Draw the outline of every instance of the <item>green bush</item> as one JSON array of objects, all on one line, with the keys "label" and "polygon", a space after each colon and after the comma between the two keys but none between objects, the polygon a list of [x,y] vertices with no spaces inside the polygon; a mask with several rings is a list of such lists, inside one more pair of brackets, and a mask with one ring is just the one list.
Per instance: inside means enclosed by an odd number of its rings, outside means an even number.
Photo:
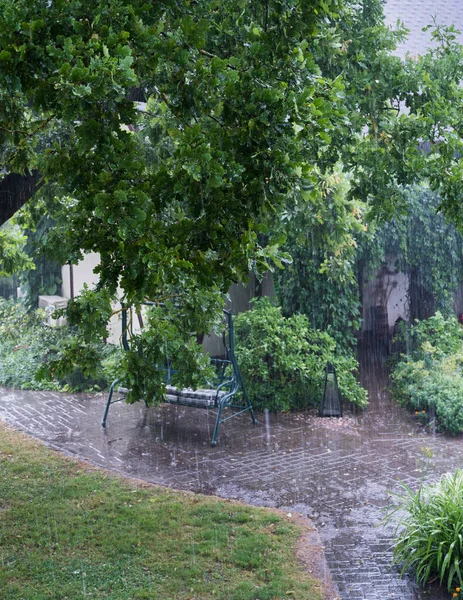
[{"label": "green bush", "polygon": [[312,329],[308,319],[305,315],[296,314],[288,318],[283,317],[280,308],[273,305],[267,298],[255,301],[253,310],[238,315],[235,320],[236,328],[236,355],[252,404],[257,410],[286,411],[311,405],[318,405],[322,397],[326,363],[330,362],[335,366],[341,394],[344,399],[361,407],[367,406],[366,392],[358,383],[354,374],[358,365],[355,358],[338,352],[335,340],[327,333]]},{"label": "green bush", "polygon": [[77,366],[79,356],[76,353],[76,366],[67,374],[56,373],[52,366],[64,348],[74,344],[77,348],[80,342],[69,327],[50,327],[43,324],[44,312],[40,310],[27,311],[23,304],[9,300],[0,299],[0,385],[13,388],[43,390],[47,389],[56,390],[81,391],[107,387],[111,376],[108,368],[113,362],[118,350],[112,346],[103,344],[95,344],[92,363],[83,368]]},{"label": "green bush", "polygon": [[454,316],[445,318],[439,311],[428,319],[420,321],[416,321],[414,325],[409,328],[407,332],[404,331],[403,335],[408,335],[409,341],[409,346],[414,355],[423,358],[431,355],[435,358],[442,358],[451,354],[455,354],[459,352],[463,349],[463,328]]},{"label": "green bush", "polygon": [[36,373],[42,363],[46,349],[55,343],[60,334],[58,330],[41,326],[41,319],[44,315],[41,311],[27,312],[22,304],[1,299],[0,304],[0,384],[9,387],[28,389],[59,389],[59,382],[52,379],[46,382],[37,380]]},{"label": "green bush", "polygon": [[394,563],[402,565],[402,572],[411,571],[415,573],[417,581],[422,584],[436,578],[450,591],[453,585],[463,586],[463,470],[458,470],[453,474],[444,474],[437,484],[423,486],[415,493],[402,482],[403,492],[395,495],[395,507],[389,511],[385,522],[397,521],[397,531],[394,543]]},{"label": "green bush", "polygon": [[463,431],[463,329],[455,318],[445,319],[439,312],[436,315],[409,328],[409,344],[412,350],[408,356],[403,356],[394,369],[391,376],[393,397],[402,405],[415,411],[426,411],[433,418],[438,429],[455,434]]}]

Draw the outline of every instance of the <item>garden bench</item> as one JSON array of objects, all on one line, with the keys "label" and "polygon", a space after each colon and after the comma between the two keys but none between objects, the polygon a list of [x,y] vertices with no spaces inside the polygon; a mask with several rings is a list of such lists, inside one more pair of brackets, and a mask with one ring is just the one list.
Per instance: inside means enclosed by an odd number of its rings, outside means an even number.
[{"label": "garden bench", "polygon": [[[211,443],[212,447],[217,444],[219,428],[222,423],[245,412],[249,412],[253,423],[257,422],[246,390],[234,352],[234,331],[232,314],[229,310],[224,310],[227,334],[224,338],[226,353],[226,358],[216,359],[212,357],[211,362],[216,368],[218,373],[217,384],[213,387],[202,389],[180,388],[170,385],[172,372],[169,364],[166,369],[166,387],[164,401],[169,404],[200,409],[211,409],[216,411],[216,420]],[[101,425],[105,428],[110,405],[123,399],[130,390],[121,386],[116,387],[120,380],[115,380],[110,387],[103,418]],[[123,308],[122,313],[122,343],[124,350],[129,350],[129,345],[127,334],[127,309]],[[123,397],[114,400],[113,395],[116,390]],[[231,409],[231,413],[224,417],[222,412],[227,408]]]}]

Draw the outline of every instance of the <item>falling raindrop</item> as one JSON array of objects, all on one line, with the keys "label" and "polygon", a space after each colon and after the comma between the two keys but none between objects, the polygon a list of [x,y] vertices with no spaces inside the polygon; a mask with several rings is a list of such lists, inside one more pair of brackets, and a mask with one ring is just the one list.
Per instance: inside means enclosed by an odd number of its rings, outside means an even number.
[{"label": "falling raindrop", "polygon": [[192,564],[195,565],[196,565],[195,545],[194,539],[193,537],[192,540]]},{"label": "falling raindrop", "polygon": [[81,561],[81,571],[82,587],[83,595],[85,598],[86,594],[86,574],[84,571],[83,563]]},{"label": "falling raindrop", "polygon": [[195,450],[195,454],[196,470],[196,474],[198,487],[201,491],[202,488],[202,485],[200,475],[200,470],[198,454],[198,450]]},{"label": "falling raindrop", "polygon": [[270,432],[270,423],[269,410],[267,409],[265,409],[265,419],[266,437],[267,445],[270,445],[270,439],[271,441]]}]

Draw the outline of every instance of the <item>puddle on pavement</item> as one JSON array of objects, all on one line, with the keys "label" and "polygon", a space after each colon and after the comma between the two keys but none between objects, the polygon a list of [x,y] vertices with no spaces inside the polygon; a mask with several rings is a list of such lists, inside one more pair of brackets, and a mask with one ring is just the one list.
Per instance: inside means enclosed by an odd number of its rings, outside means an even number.
[{"label": "puddle on pavement", "polygon": [[414,418],[392,402],[387,391],[387,374],[382,361],[373,352],[361,355],[361,378],[370,395],[370,405],[365,412],[358,414],[346,412],[343,418],[319,419],[315,412],[276,415],[267,413],[259,415],[259,424],[254,427],[245,414],[223,425],[217,448],[209,447],[215,418],[204,411],[167,405],[147,411],[141,403],[130,406],[120,402],[112,406],[106,430],[100,426],[105,400],[104,396],[55,394],[4,390],[0,398],[0,416],[8,422],[68,453],[89,459],[97,464],[159,484],[237,499],[256,505],[280,507],[307,515],[315,521],[322,537],[329,566],[343,598],[431,599],[449,598],[447,594],[435,588],[423,592],[409,579],[400,579],[390,563],[392,529],[380,525],[388,499],[387,491],[393,489],[399,479],[416,489],[422,477],[433,478],[462,464],[463,452],[462,439],[427,434]]}]

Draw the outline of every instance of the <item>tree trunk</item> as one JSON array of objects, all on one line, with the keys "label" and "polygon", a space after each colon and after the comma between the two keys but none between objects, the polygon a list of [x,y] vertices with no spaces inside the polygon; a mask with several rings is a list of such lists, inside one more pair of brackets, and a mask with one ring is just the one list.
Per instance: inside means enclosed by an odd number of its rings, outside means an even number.
[{"label": "tree trunk", "polygon": [[0,226],[14,215],[40,188],[43,184],[39,171],[35,170],[30,173],[23,175],[12,173],[6,175],[0,182]]}]

